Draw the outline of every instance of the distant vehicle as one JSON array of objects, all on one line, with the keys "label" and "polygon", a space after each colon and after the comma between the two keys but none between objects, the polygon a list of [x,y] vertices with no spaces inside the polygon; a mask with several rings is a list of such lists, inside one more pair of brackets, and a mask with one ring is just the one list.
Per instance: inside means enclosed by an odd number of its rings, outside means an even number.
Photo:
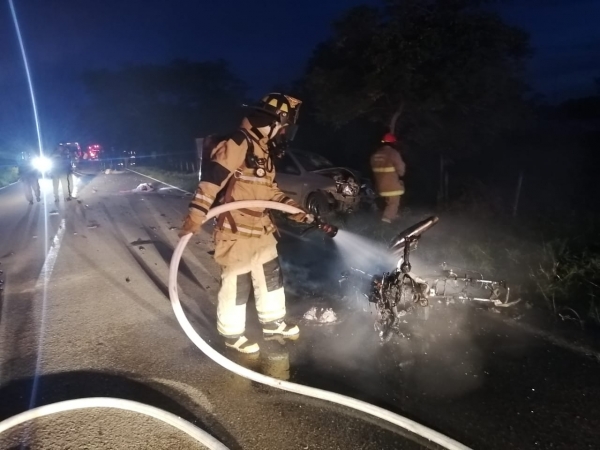
[{"label": "distant vehicle", "polygon": [[71,167],[76,168],[79,164],[82,159],[83,159],[84,153],[79,143],[77,142],[62,142],[57,145],[67,150],[70,156],[71,160]]},{"label": "distant vehicle", "polygon": [[276,180],[281,190],[312,213],[321,217],[333,212],[352,213],[364,205],[372,205],[375,199],[375,194],[366,180],[362,181],[359,173],[346,167],[336,167],[329,160],[318,154],[296,149],[288,149],[282,158],[275,161],[275,166],[277,171]]},{"label": "distant vehicle", "polygon": [[100,159],[103,149],[101,145],[97,144],[92,144],[88,146],[86,150],[83,154],[83,159],[89,161],[97,161]]}]

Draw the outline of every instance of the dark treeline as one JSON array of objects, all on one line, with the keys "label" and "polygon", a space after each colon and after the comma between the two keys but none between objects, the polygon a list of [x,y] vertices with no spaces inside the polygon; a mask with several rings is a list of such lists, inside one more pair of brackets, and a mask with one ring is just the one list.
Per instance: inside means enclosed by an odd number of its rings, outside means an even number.
[{"label": "dark treeline", "polygon": [[[521,211],[549,211],[580,207],[591,208],[600,191],[595,180],[600,117],[600,96],[573,100],[557,106],[546,106],[526,85],[523,74],[532,52],[526,32],[506,24],[480,0],[387,0],[379,8],[363,6],[351,9],[333,25],[331,37],[315,49],[303,76],[287,89],[304,100],[296,146],[324,154],[336,163],[354,166],[368,176],[367,160],[383,132],[392,129],[402,142],[402,151],[408,163],[407,202],[416,204],[447,203],[458,200],[506,213],[512,210],[518,179],[522,177]],[[240,105],[248,101],[247,88],[223,61],[205,62],[176,61],[166,65],[133,66],[114,71],[92,71],[82,77],[88,96],[80,127],[80,140],[95,140],[122,150],[134,150],[140,155],[165,154],[193,156],[195,138],[232,129],[241,117]]]}]

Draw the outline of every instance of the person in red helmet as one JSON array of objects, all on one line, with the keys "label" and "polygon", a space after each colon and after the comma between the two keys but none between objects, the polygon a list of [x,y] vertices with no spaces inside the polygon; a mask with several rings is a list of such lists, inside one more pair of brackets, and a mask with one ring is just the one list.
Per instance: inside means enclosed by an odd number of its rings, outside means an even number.
[{"label": "person in red helmet", "polygon": [[383,137],[381,143],[382,145],[371,155],[370,162],[377,192],[385,201],[385,208],[381,219],[383,222],[390,223],[398,218],[398,213],[400,205],[400,198],[405,193],[404,184],[401,178],[405,175],[405,164],[397,148],[397,140],[394,134],[390,133],[386,133]]}]

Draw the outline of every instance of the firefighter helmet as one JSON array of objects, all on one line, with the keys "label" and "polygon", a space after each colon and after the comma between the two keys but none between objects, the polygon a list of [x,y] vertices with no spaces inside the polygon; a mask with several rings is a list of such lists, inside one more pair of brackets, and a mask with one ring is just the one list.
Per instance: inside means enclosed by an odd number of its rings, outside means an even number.
[{"label": "firefighter helmet", "polygon": [[396,136],[392,133],[386,133],[382,138],[382,143],[396,143],[397,141],[397,140]]},{"label": "firefighter helmet", "polygon": [[295,124],[298,117],[299,108],[302,102],[301,101],[290,96],[278,93],[269,93],[256,105],[252,109],[265,112],[277,118],[282,125]]}]

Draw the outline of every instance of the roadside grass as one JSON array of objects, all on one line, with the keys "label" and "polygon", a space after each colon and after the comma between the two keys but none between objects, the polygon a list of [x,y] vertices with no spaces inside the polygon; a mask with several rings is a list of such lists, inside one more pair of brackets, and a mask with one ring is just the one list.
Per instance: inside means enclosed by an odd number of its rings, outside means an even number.
[{"label": "roadside grass", "polygon": [[18,176],[18,169],[15,167],[5,167],[0,169],[0,187],[4,187],[17,181],[19,177]]},{"label": "roadside grass", "polygon": [[194,193],[198,185],[198,173],[186,173],[164,170],[159,168],[147,166],[137,166],[132,169],[133,170],[168,183],[179,188]]}]

